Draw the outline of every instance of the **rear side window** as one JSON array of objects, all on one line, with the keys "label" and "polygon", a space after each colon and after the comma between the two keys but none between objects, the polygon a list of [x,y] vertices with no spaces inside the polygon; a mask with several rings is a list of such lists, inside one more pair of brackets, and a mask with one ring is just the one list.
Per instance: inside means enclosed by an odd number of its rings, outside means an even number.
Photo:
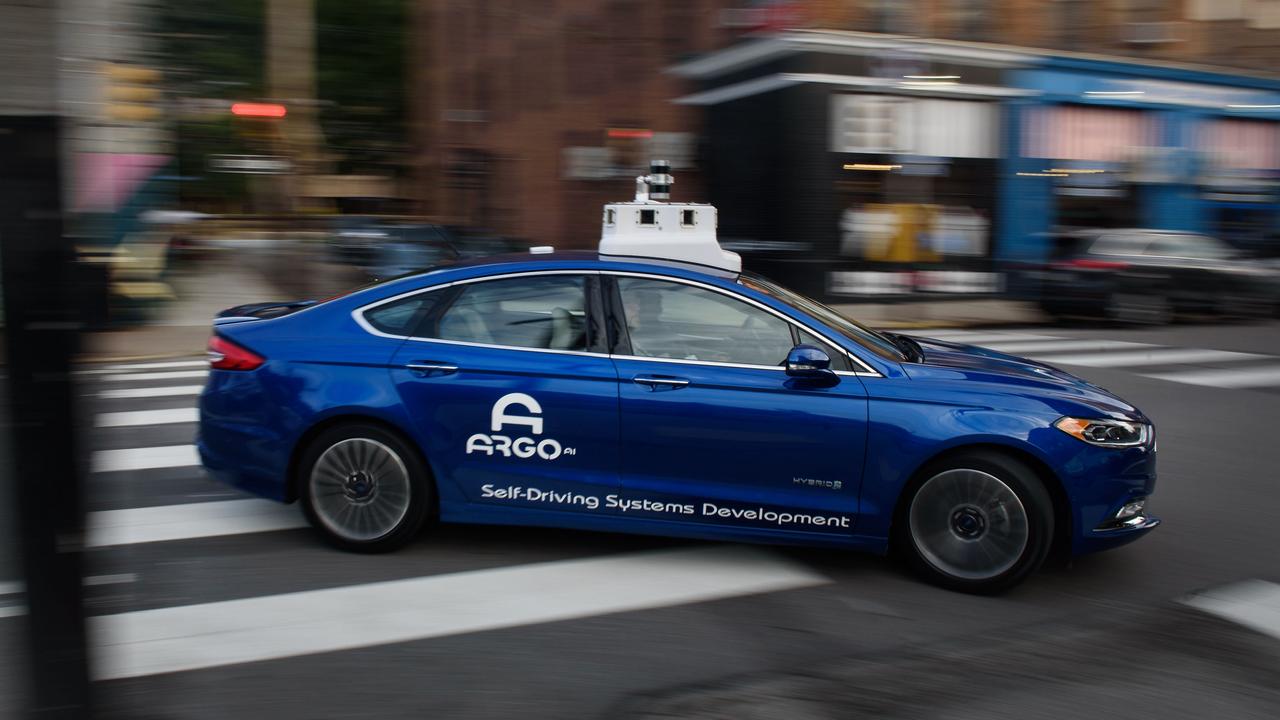
[{"label": "rear side window", "polygon": [[373,327],[383,333],[405,336],[412,334],[414,327],[430,310],[441,296],[441,292],[424,292],[365,311],[364,318]]},{"label": "rear side window", "polygon": [[426,335],[436,339],[525,348],[581,351],[587,349],[586,284],[584,276],[566,275],[545,275],[510,278],[466,284],[454,301],[440,316],[433,333]]},{"label": "rear side window", "polygon": [[1095,255],[1141,255],[1152,240],[1148,235],[1140,234],[1107,234],[1098,238],[1092,245],[1089,252]]}]

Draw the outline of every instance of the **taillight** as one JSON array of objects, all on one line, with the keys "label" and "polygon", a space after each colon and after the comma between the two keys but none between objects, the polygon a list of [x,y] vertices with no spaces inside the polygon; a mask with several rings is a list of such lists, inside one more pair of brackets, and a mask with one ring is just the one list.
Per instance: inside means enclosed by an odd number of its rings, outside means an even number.
[{"label": "taillight", "polygon": [[1085,269],[1108,270],[1121,270],[1128,267],[1128,263],[1120,261],[1103,260],[1084,258],[1080,258],[1072,260],[1054,263],[1050,266],[1056,269]]},{"label": "taillight", "polygon": [[265,362],[265,358],[221,336],[215,335],[208,340],[207,351],[211,369],[245,371],[257,369]]}]

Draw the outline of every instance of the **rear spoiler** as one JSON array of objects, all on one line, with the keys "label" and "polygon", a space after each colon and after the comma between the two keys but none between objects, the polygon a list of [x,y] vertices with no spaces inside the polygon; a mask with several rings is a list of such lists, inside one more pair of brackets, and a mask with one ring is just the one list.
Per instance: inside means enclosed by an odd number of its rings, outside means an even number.
[{"label": "rear spoiler", "polygon": [[301,301],[252,303],[226,309],[219,312],[213,321],[213,326],[227,325],[236,323],[280,317],[316,304],[316,300],[299,300]]}]

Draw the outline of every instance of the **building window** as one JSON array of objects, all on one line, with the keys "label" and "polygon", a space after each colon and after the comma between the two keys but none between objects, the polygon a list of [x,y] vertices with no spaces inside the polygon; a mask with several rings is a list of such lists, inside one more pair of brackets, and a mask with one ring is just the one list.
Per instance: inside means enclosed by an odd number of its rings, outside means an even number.
[{"label": "building window", "polygon": [[917,3],[909,0],[871,0],[868,7],[871,23],[871,29],[875,32],[894,34],[912,34],[916,29],[916,19],[919,15],[919,8],[916,7]]},{"label": "building window", "polygon": [[989,16],[989,0],[951,0],[950,7],[950,17],[951,35],[959,39],[978,41],[989,39],[991,20]]}]

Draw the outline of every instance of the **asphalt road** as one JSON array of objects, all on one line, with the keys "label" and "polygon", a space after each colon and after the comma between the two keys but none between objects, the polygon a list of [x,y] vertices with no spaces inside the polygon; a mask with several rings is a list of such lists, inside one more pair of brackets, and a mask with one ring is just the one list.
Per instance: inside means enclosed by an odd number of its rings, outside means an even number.
[{"label": "asphalt road", "polygon": [[[90,552],[89,608],[99,640],[97,669],[106,718],[269,718],[951,717],[1076,717],[1142,710],[1161,717],[1280,717],[1280,640],[1179,603],[1197,591],[1224,592],[1249,579],[1280,583],[1280,441],[1280,323],[1138,330],[1047,327],[942,333],[1042,358],[1109,388],[1145,410],[1158,427],[1160,478],[1150,509],[1166,523],[1137,544],[1047,569],[1004,597],[988,598],[949,593],[921,583],[887,559],[834,551],[722,545],[631,536],[523,528],[441,527],[393,556],[359,556],[331,550],[301,526],[296,511],[264,507],[204,478],[181,448],[192,441],[194,394],[131,397],[201,384],[196,366],[91,368],[82,376],[86,427],[95,454],[89,501],[97,548]],[[5,617],[0,596],[0,648],[17,636],[20,613]]]}]

